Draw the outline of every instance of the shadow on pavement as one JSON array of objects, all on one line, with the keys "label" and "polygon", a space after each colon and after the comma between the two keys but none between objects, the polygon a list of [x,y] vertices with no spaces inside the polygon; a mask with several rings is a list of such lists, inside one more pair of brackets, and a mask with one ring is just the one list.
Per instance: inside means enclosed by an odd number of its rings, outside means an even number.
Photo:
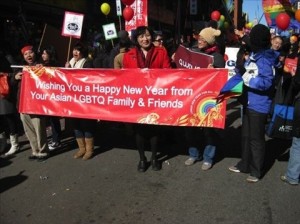
[{"label": "shadow on pavement", "polygon": [[14,176],[11,176],[0,179],[0,194],[9,189],[16,186],[26,180],[28,177],[24,175],[23,174],[24,171],[21,171],[21,172]]}]

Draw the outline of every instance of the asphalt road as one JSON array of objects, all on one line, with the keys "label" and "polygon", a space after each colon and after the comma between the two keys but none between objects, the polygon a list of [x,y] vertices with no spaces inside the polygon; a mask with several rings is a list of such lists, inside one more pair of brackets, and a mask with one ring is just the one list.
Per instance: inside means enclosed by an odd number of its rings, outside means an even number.
[{"label": "asphalt road", "polygon": [[[228,108],[226,129],[218,147],[216,162],[210,171],[201,171],[201,161],[189,167],[183,165],[187,157],[187,147],[184,141],[182,128],[165,128],[164,135],[160,144],[160,159],[162,163],[162,171],[153,171],[149,169],[144,173],[137,172],[138,154],[134,146],[134,142],[129,130],[125,127],[116,123],[100,122],[97,133],[95,157],[89,161],[76,160],[71,157],[76,149],[76,145],[70,133],[65,131],[62,149],[53,152],[51,158],[44,162],[29,161],[27,158],[30,154],[29,146],[25,136],[21,137],[22,150],[14,156],[9,158],[0,158],[0,224],[7,224],[149,224],[254,224],[295,224],[300,223],[300,186],[291,186],[281,181],[279,177],[286,169],[290,142],[271,139],[267,139],[267,152],[266,173],[262,180],[254,184],[246,183],[247,175],[228,172],[228,167],[235,164],[239,159],[240,114],[238,105],[234,103],[229,103]],[[146,153],[150,159],[150,152]]]}]

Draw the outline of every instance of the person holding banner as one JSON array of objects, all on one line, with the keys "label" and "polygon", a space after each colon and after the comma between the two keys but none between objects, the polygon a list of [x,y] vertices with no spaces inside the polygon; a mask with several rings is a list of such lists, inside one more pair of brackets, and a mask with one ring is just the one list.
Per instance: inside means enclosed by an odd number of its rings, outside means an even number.
[{"label": "person holding banner", "polygon": [[[133,36],[133,40],[135,47],[126,52],[123,57],[123,68],[148,68],[152,69],[157,68],[171,68],[170,59],[167,52],[165,48],[159,47],[155,47],[153,44],[153,40],[154,32],[149,27],[143,26],[139,26],[135,31],[135,35]],[[140,158],[138,165],[138,172],[145,172],[147,168],[147,159],[145,155],[145,147],[146,141],[149,141],[150,143],[152,153],[151,160],[152,170],[157,171],[161,169],[161,165],[157,158],[158,138],[160,127],[152,124],[137,124],[134,126],[135,132],[136,143]]]},{"label": "person holding banner", "polygon": [[[94,135],[96,128],[97,121],[92,119],[75,118],[71,118],[71,121],[74,127],[74,132],[75,136],[79,149],[72,157],[76,159],[81,158],[85,160],[92,158],[94,150]],[[73,57],[70,61],[65,64],[65,67],[70,68],[93,68],[92,62],[88,58],[88,50],[87,46],[80,42],[78,42],[73,49]]]},{"label": "person holding banner", "polygon": [[[49,150],[53,150],[57,149],[61,147],[61,131],[60,118],[56,116],[50,116],[48,117],[50,122],[52,134],[52,140],[48,143]],[[52,46],[47,46],[42,49],[41,62],[44,66],[55,67],[59,67],[59,63],[58,62],[55,48]]]},{"label": "person holding banner", "polygon": [[[30,144],[32,152],[31,156],[29,156],[29,160],[36,160],[41,162],[45,160],[49,157],[49,151],[47,143],[46,122],[45,116],[31,114],[27,114],[21,113],[21,120],[23,124],[24,130]],[[37,64],[36,55],[35,51],[33,50],[33,46],[29,45],[25,45],[21,50],[22,56],[23,54],[24,64],[30,66],[34,66]],[[23,73],[21,71],[16,73],[15,78],[17,81],[21,81]],[[18,92],[18,96],[21,94]]]},{"label": "person holding banner", "polygon": [[[196,161],[201,160],[201,156],[194,140],[194,136],[200,135],[199,131],[203,130],[203,133],[205,141],[205,146],[203,154],[203,163],[201,169],[205,171],[210,169],[213,165],[213,161],[216,151],[216,147],[219,134],[218,129],[212,128],[205,128],[201,129],[186,127],[185,132],[187,141],[190,146],[189,149],[189,158],[185,161],[185,165],[189,166],[194,164]],[[221,31],[210,27],[208,27],[201,30],[199,34],[198,43],[198,49],[195,49],[195,51],[211,55],[213,56],[213,63],[207,65],[207,68],[225,68],[225,61],[223,55],[219,51],[216,41],[216,37],[221,36]]]}]

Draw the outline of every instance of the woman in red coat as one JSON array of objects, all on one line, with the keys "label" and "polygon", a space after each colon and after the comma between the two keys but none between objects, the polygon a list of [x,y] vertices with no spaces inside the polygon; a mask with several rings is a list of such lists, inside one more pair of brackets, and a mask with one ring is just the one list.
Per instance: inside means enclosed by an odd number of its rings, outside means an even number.
[{"label": "woman in red coat", "polygon": [[[146,26],[141,26],[136,29],[133,38],[133,42],[137,45],[124,54],[123,63],[123,68],[171,68],[170,59],[167,52],[165,48],[156,47],[152,44],[153,40],[154,32]],[[159,126],[144,124],[136,124],[134,128],[135,128],[135,132],[136,144],[139,152],[140,158],[138,165],[138,171],[145,172],[147,168],[147,159],[145,155],[145,144],[148,140],[150,143],[152,154],[151,161],[152,169],[156,171],[161,170],[161,165],[157,159],[158,137]]]}]

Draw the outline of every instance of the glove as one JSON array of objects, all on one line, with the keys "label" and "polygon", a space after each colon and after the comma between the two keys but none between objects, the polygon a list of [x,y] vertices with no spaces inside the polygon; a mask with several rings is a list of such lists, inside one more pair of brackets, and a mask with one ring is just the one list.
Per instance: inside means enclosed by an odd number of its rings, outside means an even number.
[{"label": "glove", "polygon": [[243,76],[242,77],[245,85],[249,87],[250,80],[253,78],[255,78],[255,76],[254,71],[250,70],[250,71],[245,72]]}]

